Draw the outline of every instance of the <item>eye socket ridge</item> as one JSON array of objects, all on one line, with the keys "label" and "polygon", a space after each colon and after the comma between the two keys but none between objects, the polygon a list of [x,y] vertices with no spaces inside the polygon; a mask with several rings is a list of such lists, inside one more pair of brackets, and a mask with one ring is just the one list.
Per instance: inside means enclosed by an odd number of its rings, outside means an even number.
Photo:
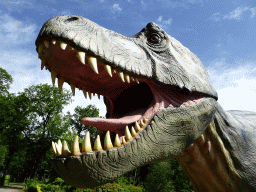
[{"label": "eye socket ridge", "polygon": [[150,43],[157,44],[161,42],[162,40],[162,38],[160,37],[161,36],[155,33],[152,34],[150,34],[148,38],[148,40]]}]

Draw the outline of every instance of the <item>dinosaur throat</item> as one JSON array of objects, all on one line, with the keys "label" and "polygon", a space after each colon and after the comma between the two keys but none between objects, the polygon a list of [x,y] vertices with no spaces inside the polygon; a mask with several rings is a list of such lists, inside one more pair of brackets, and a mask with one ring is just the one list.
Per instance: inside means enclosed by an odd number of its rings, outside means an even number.
[{"label": "dinosaur throat", "polygon": [[129,142],[133,142],[146,128],[150,123],[157,112],[169,108],[183,108],[191,106],[204,101],[204,96],[197,92],[190,92],[186,89],[175,86],[168,85],[164,85],[135,73],[131,70],[122,69],[104,58],[97,56],[88,50],[86,51],[77,47],[72,43],[66,43],[62,40],[55,40],[59,38],[47,37],[40,44],[37,49],[40,59],[42,60],[41,69],[45,67],[50,71],[53,84],[55,84],[55,79],[58,78],[58,87],[61,92],[64,81],[69,84],[74,96],[75,94],[75,88],[82,90],[86,98],[94,94],[103,95],[107,110],[106,118],[92,117],[87,117],[82,119],[81,123],[88,125],[94,126],[103,131],[104,134],[97,136],[93,146],[90,140],[89,131],[86,135],[80,151],[77,137],[74,141],[70,151],[65,143],[53,143],[53,150],[56,157],[63,157],[73,155],[79,155],[83,153],[88,153],[121,147]]}]

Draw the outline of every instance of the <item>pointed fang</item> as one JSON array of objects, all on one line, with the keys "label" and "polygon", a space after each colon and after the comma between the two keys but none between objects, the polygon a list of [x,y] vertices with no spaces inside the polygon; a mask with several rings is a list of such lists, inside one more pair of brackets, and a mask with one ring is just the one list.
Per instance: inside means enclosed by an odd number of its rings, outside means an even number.
[{"label": "pointed fang", "polygon": [[54,87],[55,83],[55,79],[57,76],[57,74],[52,68],[51,73],[52,84]]},{"label": "pointed fang", "polygon": [[67,46],[67,44],[63,42],[60,42],[60,45],[61,49],[65,50]]},{"label": "pointed fang", "polygon": [[75,85],[71,83],[72,84],[70,84],[73,95],[74,97],[75,95]]},{"label": "pointed fang", "polygon": [[122,136],[122,145],[125,145],[127,143],[124,136],[123,138]]},{"label": "pointed fang", "polygon": [[52,141],[52,148],[54,156],[57,156],[56,145],[55,147],[55,142]]},{"label": "pointed fang", "polygon": [[79,138],[77,135],[75,138],[71,143],[71,151],[72,155],[81,155],[80,149],[79,146]]},{"label": "pointed fang", "polygon": [[77,57],[83,65],[84,63],[85,65],[85,52],[78,51],[76,57],[77,55]]},{"label": "pointed fang", "polygon": [[86,152],[84,153],[88,152],[92,152],[91,142],[90,139],[90,135],[89,131],[88,131],[85,136],[83,141],[82,148],[82,152]]},{"label": "pointed fang", "polygon": [[62,150],[62,146],[58,145],[60,144],[55,143],[56,150],[57,154],[57,156],[61,156]]},{"label": "pointed fang", "polygon": [[132,125],[131,131],[132,137],[135,137],[137,134],[133,126]]},{"label": "pointed fang", "polygon": [[94,151],[103,151],[100,139],[100,136],[98,135],[95,141],[94,146]]},{"label": "pointed fang", "polygon": [[140,126],[136,120],[135,124],[135,128],[138,133],[141,129]]},{"label": "pointed fang", "polygon": [[64,139],[63,143],[62,152],[62,156],[65,157],[72,155],[71,154],[70,150],[69,149],[66,141]]},{"label": "pointed fang", "polygon": [[88,60],[89,65],[90,65],[94,72],[98,74],[97,61],[98,60],[94,57],[89,57]]},{"label": "pointed fang", "polygon": [[122,81],[125,82],[124,76],[123,72],[119,71],[118,74]]},{"label": "pointed fang", "polygon": [[148,122],[148,119],[144,117],[143,116],[143,120],[145,124]]},{"label": "pointed fang", "polygon": [[87,99],[87,95],[86,92],[87,94],[86,90],[83,89],[83,93],[85,98]]},{"label": "pointed fang", "polygon": [[135,77],[135,79],[137,83],[138,85],[139,83],[139,82],[138,78]]},{"label": "pointed fang", "polygon": [[124,74],[125,79],[129,84],[130,82],[130,78],[129,74],[124,73],[126,74]]},{"label": "pointed fang", "polygon": [[91,99],[92,97],[92,95],[90,91],[88,91],[89,98]]},{"label": "pointed fang", "polygon": [[108,74],[112,77],[112,75],[111,66],[108,65],[104,65],[104,67]]},{"label": "pointed fang", "polygon": [[118,134],[116,134],[114,145],[114,147],[120,147],[121,145]]},{"label": "pointed fang", "polygon": [[61,77],[59,77],[58,80],[58,85],[59,91],[61,94],[63,83],[64,83],[64,79]]},{"label": "pointed fang", "polygon": [[140,122],[140,126],[143,127],[144,127],[145,124],[144,123],[141,118]]},{"label": "pointed fang", "polygon": [[56,40],[53,39],[52,42],[52,44],[56,45],[54,44],[56,44]]},{"label": "pointed fang", "polygon": [[41,61],[41,69],[42,71],[44,67],[46,62],[45,61],[43,58]]},{"label": "pointed fang", "polygon": [[131,133],[130,132],[128,126],[126,126],[125,129],[125,138],[127,142],[132,139]]},{"label": "pointed fang", "polygon": [[113,145],[110,137],[110,133],[111,132],[107,131],[104,141],[104,149],[107,150],[113,148]]}]

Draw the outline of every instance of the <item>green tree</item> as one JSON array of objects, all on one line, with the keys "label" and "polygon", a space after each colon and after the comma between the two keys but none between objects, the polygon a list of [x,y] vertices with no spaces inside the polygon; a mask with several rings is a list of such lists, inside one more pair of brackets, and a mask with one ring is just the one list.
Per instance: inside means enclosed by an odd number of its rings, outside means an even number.
[{"label": "green tree", "polygon": [[172,160],[167,162],[163,162],[150,165],[149,168],[149,172],[147,175],[146,180],[144,184],[146,191],[151,191],[153,192],[158,191],[167,192],[173,191],[173,192],[177,191],[182,192],[191,192],[193,191],[193,187],[188,177],[184,174],[179,165],[178,161],[175,159]]},{"label": "green tree", "polygon": [[82,118],[87,117],[98,117],[99,115],[99,109],[92,105],[88,105],[86,108],[82,108],[78,106],[75,108],[74,113],[72,116],[69,111],[67,116],[70,120],[70,124],[72,129],[76,131],[78,136],[81,137],[81,132],[86,130],[90,131],[91,137],[94,138],[98,132],[98,129],[92,126],[82,124],[81,121]]},{"label": "green tree", "polygon": [[32,86],[24,90],[25,91],[19,94],[29,99],[28,108],[29,114],[28,112],[27,119],[28,123],[26,127],[23,131],[24,136],[27,144],[28,144],[27,160],[27,171],[29,171],[29,177],[35,178],[41,166],[41,171],[43,171],[42,163],[46,160],[46,155],[49,150],[51,150],[51,142],[60,139],[64,133],[68,132],[69,122],[67,118],[61,114],[64,106],[69,104],[71,100],[71,93],[65,89],[59,94],[58,88],[50,86],[46,84],[40,84],[42,85]]},{"label": "green tree", "polygon": [[3,142],[7,148],[7,153],[2,171],[6,174],[8,170],[13,170],[20,171],[22,165],[26,173],[24,176],[35,177],[39,169],[43,172],[44,161],[46,161],[46,155],[49,150],[51,150],[51,142],[58,139],[68,130],[69,124],[69,120],[64,116],[61,113],[64,106],[70,103],[71,99],[71,93],[63,89],[63,93],[59,93],[58,88],[47,85],[38,85],[36,86],[32,86],[16,96],[13,94],[8,94],[8,98],[0,93],[0,135],[1,137],[0,146]]},{"label": "green tree", "polygon": [[[4,166],[2,170],[4,174],[3,178],[5,178],[5,174],[6,175],[9,168],[10,163],[15,152],[19,150],[23,150],[22,141],[23,135],[22,137],[22,132],[25,128],[27,125],[26,115],[28,114],[27,105],[28,100],[26,97],[20,96],[16,96],[13,94],[8,94],[8,96],[3,96],[5,95],[0,94],[0,130],[1,140],[0,145],[5,146],[7,150],[7,152],[5,158]],[[3,180],[1,180],[0,185],[3,184]]]},{"label": "green tree", "polygon": [[10,85],[13,81],[13,77],[12,79],[11,75],[9,75],[7,71],[2,68],[0,68],[0,94],[5,95],[5,96],[8,95],[8,91],[10,87]]}]

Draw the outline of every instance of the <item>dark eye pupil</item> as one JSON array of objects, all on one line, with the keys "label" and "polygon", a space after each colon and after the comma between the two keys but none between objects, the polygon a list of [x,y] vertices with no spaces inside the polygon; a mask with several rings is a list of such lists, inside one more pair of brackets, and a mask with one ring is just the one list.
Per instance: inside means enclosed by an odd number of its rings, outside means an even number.
[{"label": "dark eye pupil", "polygon": [[159,41],[159,37],[156,35],[152,35],[150,38],[151,42],[154,42],[155,43]]}]

